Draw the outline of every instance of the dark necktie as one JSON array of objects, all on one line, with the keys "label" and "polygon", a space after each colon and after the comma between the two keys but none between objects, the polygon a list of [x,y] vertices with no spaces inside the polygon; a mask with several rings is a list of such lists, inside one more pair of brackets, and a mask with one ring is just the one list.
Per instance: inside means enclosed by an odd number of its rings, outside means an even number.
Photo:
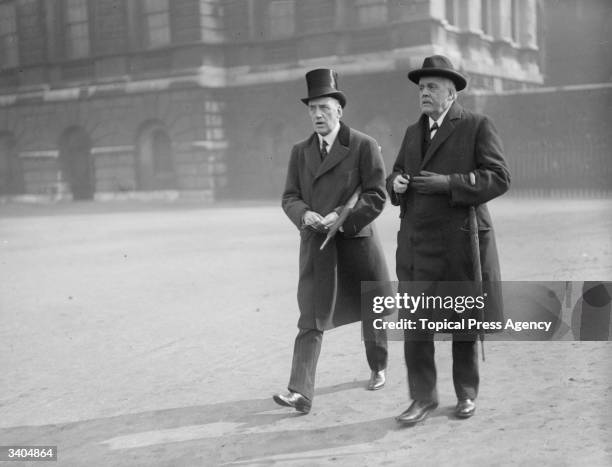
[{"label": "dark necktie", "polygon": [[321,146],[320,153],[321,151],[321,159],[323,160],[328,154],[327,148],[328,144],[325,140],[323,140]]},{"label": "dark necktie", "polygon": [[429,128],[425,125],[423,125],[423,135],[422,153],[421,155],[423,159],[430,145],[431,141],[433,137],[432,133],[433,131],[438,129],[439,128],[436,121],[434,124]]},{"label": "dark necktie", "polygon": [[434,122],[432,126],[430,128],[430,141],[435,135],[434,131],[436,133],[439,128],[437,122]]}]

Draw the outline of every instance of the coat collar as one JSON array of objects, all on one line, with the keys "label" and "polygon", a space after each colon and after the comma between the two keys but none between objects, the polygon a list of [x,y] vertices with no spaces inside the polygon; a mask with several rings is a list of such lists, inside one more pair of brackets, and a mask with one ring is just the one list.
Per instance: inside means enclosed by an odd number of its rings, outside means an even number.
[{"label": "coat collar", "polygon": [[[462,117],[463,110],[460,104],[455,101],[451,106],[440,128],[437,132],[421,162],[419,171],[423,169],[424,167],[444,141],[447,139],[454,130],[457,124]],[[428,118],[421,118],[421,125],[428,125]]]},{"label": "coat collar", "polygon": [[319,140],[316,133],[312,134],[305,150],[306,164],[314,175],[315,173],[315,179],[319,177],[333,168],[348,154],[350,139],[350,128],[342,122],[340,122],[340,129],[334,143],[325,159],[322,162],[319,150]]}]

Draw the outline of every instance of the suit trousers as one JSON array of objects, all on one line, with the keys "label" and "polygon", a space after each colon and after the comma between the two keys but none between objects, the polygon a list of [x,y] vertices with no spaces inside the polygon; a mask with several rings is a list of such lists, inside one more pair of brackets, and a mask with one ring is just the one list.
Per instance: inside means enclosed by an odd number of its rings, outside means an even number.
[{"label": "suit trousers", "polygon": [[[410,397],[414,400],[426,402],[438,402],[437,384],[437,376],[434,355],[434,333],[417,333],[413,331],[405,332],[404,351],[405,360],[407,368]],[[453,364],[453,381],[456,395],[458,400],[468,399],[476,399],[478,393],[479,379],[477,351],[477,335],[453,334],[452,350]]]},{"label": "suit trousers", "polygon": [[[320,353],[323,335],[323,331],[315,329],[300,329],[295,339],[291,373],[288,389],[301,394],[312,401],[314,396],[314,391],[316,367]],[[372,371],[379,371],[386,368],[388,359],[387,342],[387,335],[385,330],[374,330],[373,326],[364,325],[365,329],[372,329],[371,333],[364,335],[364,342],[368,364]]]}]

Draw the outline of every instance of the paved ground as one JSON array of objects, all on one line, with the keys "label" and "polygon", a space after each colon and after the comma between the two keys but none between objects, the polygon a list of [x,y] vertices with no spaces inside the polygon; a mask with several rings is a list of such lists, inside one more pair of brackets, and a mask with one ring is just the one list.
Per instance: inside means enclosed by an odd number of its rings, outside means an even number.
[{"label": "paved ground", "polygon": [[[168,465],[386,465],[612,465],[612,345],[608,342],[491,342],[487,347],[487,360],[481,367],[482,385],[477,416],[464,422],[452,419],[454,397],[450,375],[450,347],[446,341],[437,345],[441,406],[425,424],[412,428],[399,428],[392,418],[409,405],[401,342],[391,342],[388,387],[374,393],[363,390],[369,374],[357,324],[327,332],[321,354],[313,412],[303,417],[275,405],[269,397],[287,384],[296,321],[297,235],[277,205],[256,204],[203,209],[188,203],[77,203],[57,206],[0,206],[0,444],[56,444],[59,448],[59,465]],[[492,204],[504,276],[508,280],[612,280],[612,201],[540,201],[507,199]],[[378,223],[392,271],[397,220],[394,209],[387,209]]]}]

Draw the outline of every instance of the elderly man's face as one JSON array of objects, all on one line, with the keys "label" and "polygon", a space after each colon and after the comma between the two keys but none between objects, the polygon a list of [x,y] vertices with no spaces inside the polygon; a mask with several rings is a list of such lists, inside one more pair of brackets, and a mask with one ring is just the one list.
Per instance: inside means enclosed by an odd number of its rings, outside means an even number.
[{"label": "elderly man's face", "polygon": [[420,107],[422,112],[435,120],[454,102],[453,83],[448,79],[440,77],[422,77],[419,82]]},{"label": "elderly man's face", "polygon": [[339,102],[335,99],[331,97],[322,97],[313,99],[308,102],[308,108],[310,117],[312,121],[315,132],[323,136],[325,136],[331,132],[336,126],[342,116],[342,108]]}]

